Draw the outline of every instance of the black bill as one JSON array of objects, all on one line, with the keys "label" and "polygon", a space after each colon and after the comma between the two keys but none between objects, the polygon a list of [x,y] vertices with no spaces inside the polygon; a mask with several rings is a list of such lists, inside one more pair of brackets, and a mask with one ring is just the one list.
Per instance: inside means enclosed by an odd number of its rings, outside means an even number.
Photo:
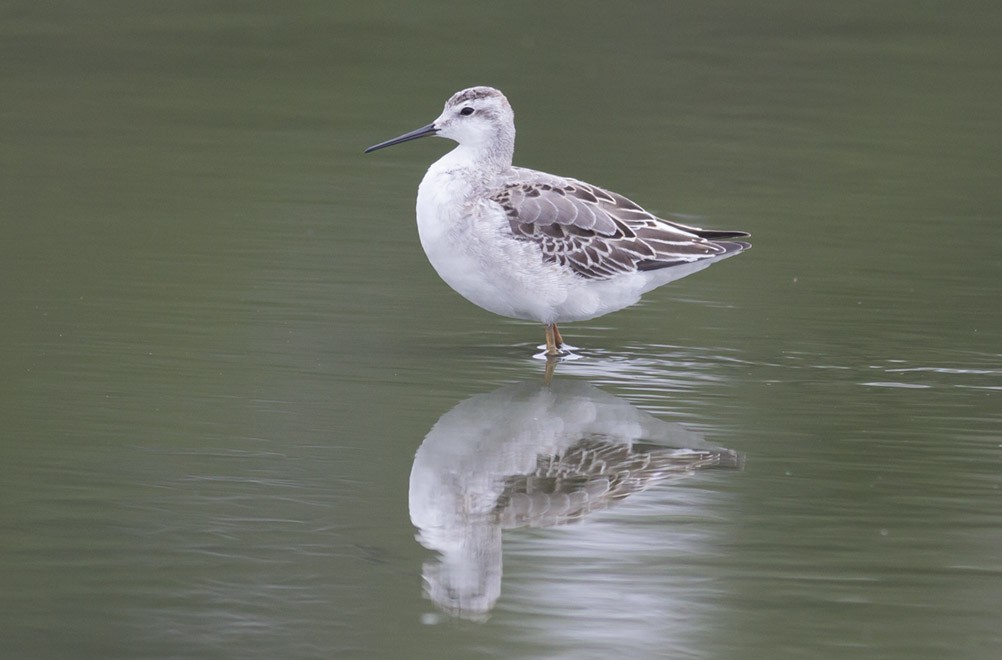
[{"label": "black bill", "polygon": [[431,124],[409,132],[392,139],[369,147],[363,153],[369,153],[380,149],[423,137],[435,135],[439,130],[432,124]]}]

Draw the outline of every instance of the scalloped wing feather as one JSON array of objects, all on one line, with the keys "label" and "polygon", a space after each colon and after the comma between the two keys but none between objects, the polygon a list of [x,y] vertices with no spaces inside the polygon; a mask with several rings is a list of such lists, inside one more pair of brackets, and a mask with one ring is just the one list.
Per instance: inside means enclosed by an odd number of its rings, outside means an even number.
[{"label": "scalloped wing feather", "polygon": [[706,230],[664,220],[653,215],[623,196],[583,182],[520,168],[513,168],[517,176],[489,197],[501,206],[508,218],[512,233],[516,238],[533,241],[540,246],[544,260],[568,267],[585,279],[605,279],[627,273],[665,268],[721,256],[747,248],[749,244],[741,242],[716,242],[709,239],[747,236],[746,232]]}]

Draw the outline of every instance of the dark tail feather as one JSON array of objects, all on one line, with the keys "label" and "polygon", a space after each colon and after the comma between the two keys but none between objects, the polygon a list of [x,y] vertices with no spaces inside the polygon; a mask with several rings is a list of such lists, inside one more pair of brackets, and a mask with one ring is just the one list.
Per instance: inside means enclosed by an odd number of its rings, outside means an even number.
[{"label": "dark tail feather", "polygon": [[720,239],[741,238],[751,236],[748,232],[737,230],[728,230],[706,229],[684,224],[670,220],[665,220],[670,224],[677,228],[694,234],[705,239]]},{"label": "dark tail feather", "polygon": [[702,229],[698,229],[694,232],[702,238],[709,239],[724,239],[749,237],[750,233],[738,230],[724,230]]}]

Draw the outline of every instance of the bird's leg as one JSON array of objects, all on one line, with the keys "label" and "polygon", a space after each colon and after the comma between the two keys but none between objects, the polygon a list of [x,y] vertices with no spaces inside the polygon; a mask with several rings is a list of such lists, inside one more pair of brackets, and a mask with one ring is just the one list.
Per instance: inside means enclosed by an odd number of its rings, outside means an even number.
[{"label": "bird's leg", "polygon": [[561,335],[555,323],[553,323],[552,326],[555,343],[557,350],[561,349],[564,343]]},{"label": "bird's leg", "polygon": [[545,326],[546,348],[546,355],[549,357],[555,357],[560,355],[559,346],[560,340],[558,339],[559,335],[557,332],[555,324],[548,324]]}]

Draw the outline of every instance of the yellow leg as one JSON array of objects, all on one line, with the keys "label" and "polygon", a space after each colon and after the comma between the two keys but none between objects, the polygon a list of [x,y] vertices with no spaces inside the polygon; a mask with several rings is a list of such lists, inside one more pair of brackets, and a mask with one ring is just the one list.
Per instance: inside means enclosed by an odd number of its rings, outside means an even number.
[{"label": "yellow leg", "polygon": [[556,348],[558,349],[562,348],[563,342],[564,344],[561,334],[560,334],[556,324],[554,323],[552,326]]},{"label": "yellow leg", "polygon": [[560,340],[555,324],[547,324],[545,329],[546,343],[546,355],[551,357],[560,356],[559,346]]}]

